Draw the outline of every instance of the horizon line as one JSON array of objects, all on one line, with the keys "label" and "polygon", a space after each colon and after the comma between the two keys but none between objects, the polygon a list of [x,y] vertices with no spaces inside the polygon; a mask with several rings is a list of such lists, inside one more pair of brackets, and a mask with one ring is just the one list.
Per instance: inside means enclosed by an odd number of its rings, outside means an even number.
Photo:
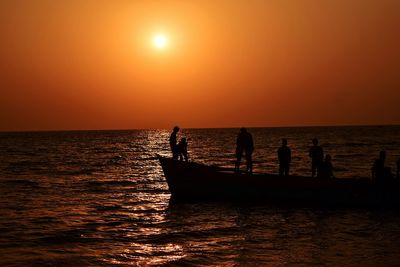
[{"label": "horizon line", "polygon": [[[400,124],[336,124],[332,125],[310,125],[276,126],[250,126],[248,127],[243,125],[241,126],[217,127],[187,127],[187,128],[179,126],[182,129],[194,130],[219,129],[238,129],[244,127],[249,129],[266,128],[313,128],[336,127],[375,127],[396,126],[400,126]],[[169,128],[114,128],[102,129],[66,129],[62,130],[56,129],[31,130],[10,130],[0,131],[0,133],[24,133],[47,132],[73,132],[106,131],[133,131],[156,130],[168,130],[172,129],[175,125],[174,125]]]}]

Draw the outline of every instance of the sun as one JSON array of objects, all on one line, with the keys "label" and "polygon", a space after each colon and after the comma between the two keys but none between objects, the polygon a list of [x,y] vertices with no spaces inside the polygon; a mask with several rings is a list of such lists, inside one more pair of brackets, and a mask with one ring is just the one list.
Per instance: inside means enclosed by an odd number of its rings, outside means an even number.
[{"label": "sun", "polygon": [[161,49],[165,48],[168,42],[168,40],[166,36],[162,34],[158,34],[153,37],[153,44],[157,49]]}]

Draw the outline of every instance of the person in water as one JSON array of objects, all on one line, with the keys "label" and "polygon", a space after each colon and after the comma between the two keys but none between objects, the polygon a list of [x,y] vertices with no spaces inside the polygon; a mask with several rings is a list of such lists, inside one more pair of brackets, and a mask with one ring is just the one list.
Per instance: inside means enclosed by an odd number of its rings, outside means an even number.
[{"label": "person in water", "polygon": [[188,146],[186,138],[181,138],[181,139],[177,146],[178,156],[179,154],[179,160],[183,161],[181,160],[185,159],[183,160],[188,161],[188,155],[187,148]]},{"label": "person in water", "polygon": [[278,150],[279,170],[279,175],[282,176],[288,176],[289,174],[290,165],[291,161],[291,151],[289,147],[287,145],[287,139],[282,139],[282,145]]},{"label": "person in water", "polygon": [[331,162],[331,157],[328,153],[325,157],[325,159],[321,164],[318,171],[318,177],[323,178],[334,178],[333,171],[333,166]]},{"label": "person in water", "polygon": [[239,133],[237,137],[236,146],[236,154],[235,171],[239,171],[241,159],[244,151],[245,154],[246,160],[246,170],[248,173],[252,173],[252,154],[254,150],[254,145],[252,135],[245,129],[247,128],[241,128]]},{"label": "person in water", "polygon": [[372,166],[371,171],[372,178],[375,179],[383,180],[391,177],[390,168],[386,167],[385,166],[386,155],[386,151],[380,151],[379,156],[379,158],[375,160]]},{"label": "person in water", "polygon": [[177,133],[179,132],[180,128],[177,126],[176,125],[173,129],[173,131],[170,136],[169,141],[172,154],[172,158],[174,159],[178,159],[177,141]]},{"label": "person in water", "polygon": [[319,139],[315,138],[312,140],[313,146],[311,146],[309,153],[310,158],[311,156],[312,164],[311,168],[312,170],[312,177],[314,177],[318,171],[319,167],[323,161],[324,157],[323,153],[323,149],[318,144],[318,140]]}]

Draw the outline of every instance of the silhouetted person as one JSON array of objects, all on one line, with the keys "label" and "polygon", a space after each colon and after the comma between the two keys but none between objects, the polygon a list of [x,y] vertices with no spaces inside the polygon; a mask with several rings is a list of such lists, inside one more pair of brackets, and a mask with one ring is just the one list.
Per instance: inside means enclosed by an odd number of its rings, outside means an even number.
[{"label": "silhouetted person", "polygon": [[311,165],[312,171],[312,177],[314,177],[320,165],[323,161],[323,151],[322,147],[318,146],[318,139],[315,138],[312,140],[313,146],[311,146],[309,153],[310,158],[311,156],[312,163],[312,167]]},{"label": "silhouetted person", "polygon": [[279,169],[279,175],[282,176],[288,176],[289,174],[290,165],[291,161],[291,151],[289,147],[287,145],[287,139],[282,139],[282,146],[278,149]]},{"label": "silhouetted person", "polygon": [[379,158],[375,160],[371,169],[372,178],[375,179],[377,179],[381,181],[386,179],[391,178],[390,168],[386,167],[385,168],[386,151],[380,151],[379,156]]},{"label": "silhouetted person", "polygon": [[177,141],[177,133],[179,132],[180,128],[177,126],[176,125],[173,129],[173,131],[170,136],[169,141],[172,154],[172,158],[174,159],[178,159]]},{"label": "silhouetted person", "polygon": [[319,167],[318,173],[318,177],[323,178],[333,178],[333,166],[331,162],[331,157],[328,153],[325,157],[325,161],[323,161]]},{"label": "silhouetted person", "polygon": [[239,133],[237,137],[236,148],[236,157],[237,159],[235,165],[235,171],[239,171],[240,167],[240,163],[244,151],[246,158],[246,170],[248,173],[252,173],[252,154],[254,149],[254,145],[252,135],[248,132],[247,132],[246,128],[241,128]]},{"label": "silhouetted person", "polygon": [[177,146],[178,156],[179,154],[179,160],[183,161],[181,160],[185,159],[183,160],[188,161],[188,154],[187,150],[188,146],[186,138],[181,138],[181,139]]}]

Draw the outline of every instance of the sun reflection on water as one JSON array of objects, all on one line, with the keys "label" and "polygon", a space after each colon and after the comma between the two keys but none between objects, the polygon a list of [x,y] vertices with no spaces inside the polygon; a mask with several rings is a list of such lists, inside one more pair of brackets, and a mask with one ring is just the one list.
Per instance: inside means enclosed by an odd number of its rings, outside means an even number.
[{"label": "sun reflection on water", "polygon": [[185,257],[182,246],[175,244],[165,244],[155,245],[135,243],[131,243],[126,246],[128,247],[119,252],[112,254],[115,256],[110,259],[103,259],[103,261],[110,264],[125,265],[138,266],[161,265],[167,264],[172,262],[177,261]]}]

